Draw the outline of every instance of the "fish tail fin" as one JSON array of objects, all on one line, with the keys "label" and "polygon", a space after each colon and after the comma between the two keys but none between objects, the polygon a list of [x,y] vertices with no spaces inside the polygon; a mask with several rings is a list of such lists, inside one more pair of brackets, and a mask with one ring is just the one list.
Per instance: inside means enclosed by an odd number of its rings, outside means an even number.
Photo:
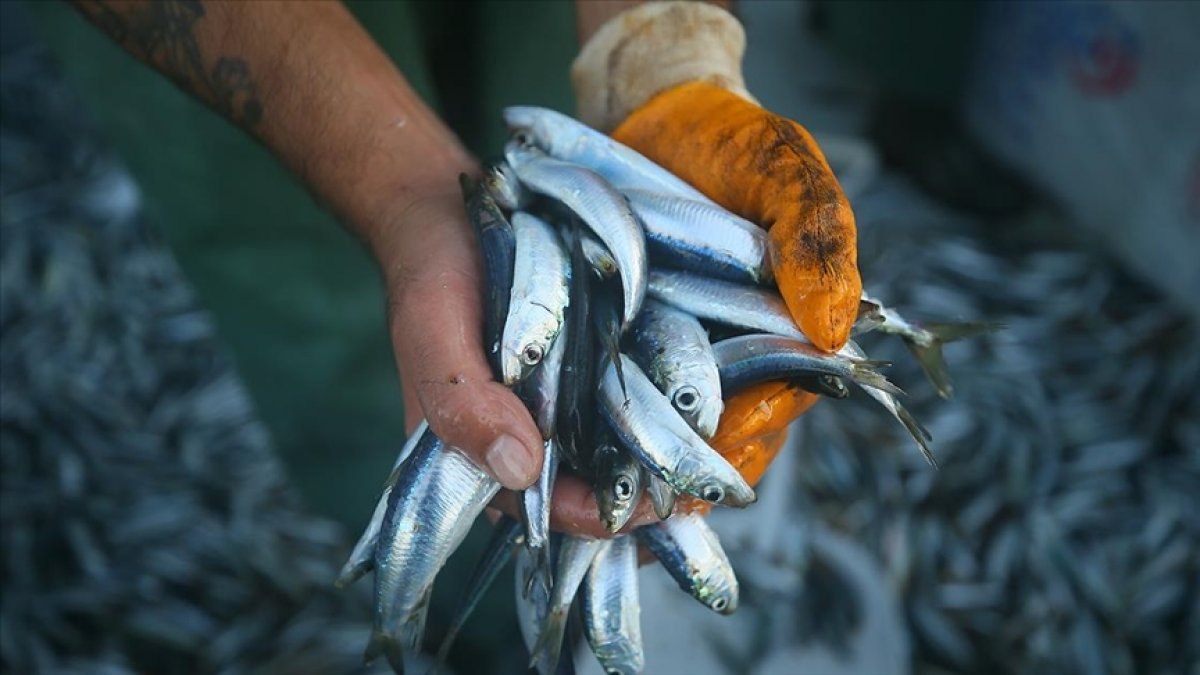
[{"label": "fish tail fin", "polygon": [[886,392],[895,396],[905,395],[905,392],[875,369],[888,362],[871,361],[857,361],[851,364],[851,376],[854,381],[861,386],[868,386]]},{"label": "fish tail fin", "polygon": [[390,635],[379,629],[374,628],[364,654],[364,665],[369,667],[380,655],[384,655],[396,675],[404,675],[404,658],[403,647],[400,642],[395,636]]},{"label": "fish tail fin", "polygon": [[546,672],[555,672],[561,653],[567,618],[567,608],[555,608],[547,615],[543,629],[533,646],[529,666],[532,669],[536,668],[544,655],[547,668]]},{"label": "fish tail fin", "polygon": [[541,580],[544,591],[549,595],[553,586],[553,567],[551,563],[549,546],[548,543],[540,547],[535,551],[536,568],[535,573]]},{"label": "fish tail fin", "polygon": [[1003,328],[1003,324],[991,322],[947,322],[922,324],[923,340],[906,339],[905,342],[941,398],[948,399],[953,395],[953,388],[942,352],[942,346],[947,343]]},{"label": "fish tail fin", "polygon": [[932,437],[928,430],[916,420],[910,412],[896,401],[896,416],[905,427],[918,445],[927,462],[935,469],[940,468],[928,444]]}]

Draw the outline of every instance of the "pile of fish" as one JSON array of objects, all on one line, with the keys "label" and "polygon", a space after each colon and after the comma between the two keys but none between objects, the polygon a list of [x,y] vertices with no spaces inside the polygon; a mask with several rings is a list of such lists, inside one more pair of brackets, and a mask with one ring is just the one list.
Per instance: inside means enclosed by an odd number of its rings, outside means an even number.
[{"label": "pile of fish", "polygon": [[[877,371],[888,363],[871,360],[852,339],[838,354],[823,353],[805,340],[774,287],[765,230],[727,211],[637,152],[559,112],[514,106],[503,113],[513,138],[480,183],[462,176],[465,207],[477,231],[485,265],[485,332],[493,373],[525,400],[545,439],[545,459],[539,480],[522,494],[522,522],[503,519],[466,595],[467,602],[443,646],[443,652],[512,551],[517,551],[517,596],[521,629],[538,672],[552,673],[559,665],[567,615],[578,596],[587,641],[607,673],[637,673],[643,669],[636,573],[638,542],[651,551],[683,589],[716,613],[731,614],[738,606],[738,582],[717,538],[695,507],[704,504],[744,507],[756,501],[755,491],[707,441],[716,432],[724,399],[761,381],[786,380],[834,399],[848,396],[847,380],[859,387],[905,427],[931,465],[930,435],[898,401],[903,392]],[[403,447],[370,522],[337,581],[343,587],[375,569],[375,627],[365,656],[369,662],[382,655],[401,673],[405,651],[420,645],[434,577],[501,486],[422,424]],[[550,534],[550,496],[560,469],[581,477],[593,486],[601,522],[614,534],[622,530],[645,492],[661,521],[606,540]],[[952,391],[940,354],[941,342],[988,329],[983,323],[919,327],[864,295],[855,334],[876,330],[902,336],[942,396]]]}]

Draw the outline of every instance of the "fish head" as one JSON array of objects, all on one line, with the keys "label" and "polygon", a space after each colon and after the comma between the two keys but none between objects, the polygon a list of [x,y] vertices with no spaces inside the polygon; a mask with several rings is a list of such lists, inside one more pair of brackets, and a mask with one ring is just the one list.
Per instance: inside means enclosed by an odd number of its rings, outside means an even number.
[{"label": "fish head", "polygon": [[502,160],[488,166],[482,182],[488,192],[499,206],[510,211],[518,210],[523,207],[527,200],[527,193],[520,183],[512,167]]},{"label": "fish head", "polygon": [[544,359],[549,349],[549,341],[534,337],[524,341],[504,346],[501,363],[504,385],[512,386],[526,379]]},{"label": "fish head", "polygon": [[697,379],[689,378],[690,381],[678,385],[671,390],[670,398],[672,405],[698,434],[707,440],[715,434],[724,405],[720,392],[719,378],[713,377],[711,383],[707,378]]},{"label": "fish head", "polygon": [[744,507],[757,500],[755,492],[736,470],[727,461],[714,451],[706,447],[707,452],[699,452],[694,449],[687,451],[674,468],[673,475],[676,484],[671,486],[713,504],[718,504],[735,507]]},{"label": "fish head", "polygon": [[737,609],[739,597],[738,586],[735,578],[719,573],[720,566],[715,566],[712,573],[708,574],[701,578],[695,592],[698,599],[715,612],[725,615],[733,614]]},{"label": "fish head", "polygon": [[633,514],[643,490],[642,473],[636,462],[620,462],[618,451],[615,447],[597,448],[597,456],[612,456],[612,460],[604,459],[599,467],[595,492],[601,520],[607,530],[612,533],[618,532],[629,520]]}]

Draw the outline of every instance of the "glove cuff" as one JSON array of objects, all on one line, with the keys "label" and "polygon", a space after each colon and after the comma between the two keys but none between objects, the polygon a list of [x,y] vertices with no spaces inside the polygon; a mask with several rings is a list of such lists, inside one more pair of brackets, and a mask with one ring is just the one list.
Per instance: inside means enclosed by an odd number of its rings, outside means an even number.
[{"label": "glove cuff", "polygon": [[700,80],[725,88],[751,101],[755,101],[746,90],[741,70],[741,63],[745,48],[745,33],[737,19],[721,8],[703,2],[677,1],[651,2],[627,10],[606,22],[583,47],[571,67],[571,78],[578,103],[578,117],[584,122],[607,133],[656,94],[685,82]]}]

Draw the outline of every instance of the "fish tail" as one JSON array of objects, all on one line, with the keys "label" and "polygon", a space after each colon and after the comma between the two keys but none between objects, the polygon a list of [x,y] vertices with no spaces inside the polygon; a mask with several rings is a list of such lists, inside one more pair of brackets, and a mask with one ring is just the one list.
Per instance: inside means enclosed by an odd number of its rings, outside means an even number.
[{"label": "fish tail", "polygon": [[561,653],[567,618],[567,608],[555,608],[547,615],[544,627],[542,631],[531,650],[530,669],[536,668],[544,653],[547,672],[555,672]]},{"label": "fish tail", "polygon": [[404,675],[404,659],[403,648],[399,640],[379,629],[374,628],[364,654],[364,666],[370,666],[381,654],[385,656],[390,666],[397,675]]},{"label": "fish tail", "polygon": [[940,468],[928,444],[932,437],[928,430],[916,420],[910,412],[896,401],[896,416],[905,427],[918,445],[927,462],[935,469]]},{"label": "fish tail", "polygon": [[861,386],[868,386],[886,392],[895,396],[906,395],[903,391],[875,369],[878,362],[866,361],[851,363],[851,376],[854,381]]},{"label": "fish tail", "polygon": [[1001,328],[1002,324],[990,322],[949,322],[921,324],[921,339],[906,338],[905,342],[941,398],[948,399],[953,395],[953,388],[942,352],[942,346],[947,343],[968,337],[993,331]]}]

